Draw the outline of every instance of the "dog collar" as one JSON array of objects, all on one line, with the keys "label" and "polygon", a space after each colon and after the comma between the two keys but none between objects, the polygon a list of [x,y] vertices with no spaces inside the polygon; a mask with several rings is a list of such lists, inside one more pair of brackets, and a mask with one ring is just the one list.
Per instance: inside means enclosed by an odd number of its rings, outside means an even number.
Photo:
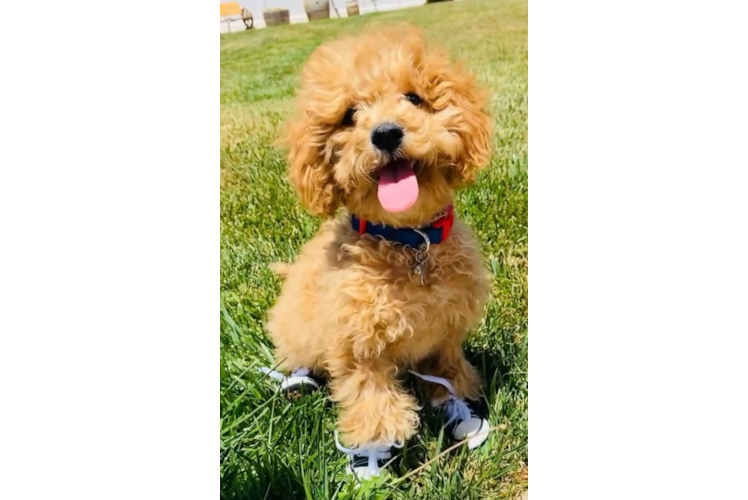
[{"label": "dog collar", "polygon": [[453,225],[454,219],[453,206],[449,205],[441,216],[434,220],[430,225],[419,228],[398,228],[390,226],[377,224],[370,222],[360,218],[355,215],[351,214],[351,227],[362,236],[365,233],[380,237],[386,240],[390,241],[414,248],[418,248],[424,243],[428,245],[433,244],[438,244],[445,241],[449,236]]}]

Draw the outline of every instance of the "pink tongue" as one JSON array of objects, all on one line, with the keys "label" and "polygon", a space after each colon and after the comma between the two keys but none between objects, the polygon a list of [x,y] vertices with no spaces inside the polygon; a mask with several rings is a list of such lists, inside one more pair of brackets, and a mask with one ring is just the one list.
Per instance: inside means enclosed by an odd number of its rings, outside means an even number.
[{"label": "pink tongue", "polygon": [[378,188],[378,198],[383,208],[389,212],[402,212],[407,210],[415,204],[418,198],[419,192],[419,188],[416,176],[412,169],[408,160],[398,159],[386,165],[380,169],[380,178]]}]

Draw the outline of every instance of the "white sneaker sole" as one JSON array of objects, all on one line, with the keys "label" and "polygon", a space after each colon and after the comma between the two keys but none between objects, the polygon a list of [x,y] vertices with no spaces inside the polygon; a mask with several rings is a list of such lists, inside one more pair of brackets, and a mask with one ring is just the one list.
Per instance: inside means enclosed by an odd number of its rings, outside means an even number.
[{"label": "white sneaker sole", "polygon": [[467,444],[469,449],[472,450],[478,447],[484,443],[487,439],[489,435],[490,431],[490,424],[486,419],[482,419],[481,426],[477,432],[470,433],[465,437],[470,437]]},{"label": "white sneaker sole", "polygon": [[380,477],[387,470],[382,469],[377,473],[372,473],[369,468],[365,466],[353,468],[349,466],[346,469],[346,474],[354,476],[357,480],[361,482],[365,481],[370,480],[376,477]]},{"label": "white sneaker sole", "polygon": [[490,424],[486,419],[479,419],[477,416],[467,421],[461,423],[453,430],[453,439],[460,441],[468,439],[467,445],[470,450],[477,448],[487,440],[489,434]]},{"label": "white sneaker sole", "polygon": [[280,384],[281,388],[284,392],[295,391],[304,388],[310,393],[319,389],[320,385],[313,379],[307,376],[291,376],[283,379]]}]

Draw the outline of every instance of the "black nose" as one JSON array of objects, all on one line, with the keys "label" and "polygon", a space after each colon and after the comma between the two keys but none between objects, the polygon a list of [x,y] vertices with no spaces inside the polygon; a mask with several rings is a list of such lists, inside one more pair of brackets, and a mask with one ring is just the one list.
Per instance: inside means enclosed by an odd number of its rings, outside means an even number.
[{"label": "black nose", "polygon": [[403,131],[401,127],[394,123],[390,122],[386,122],[377,126],[372,132],[371,141],[379,150],[391,152],[396,150],[401,144],[403,136]]}]

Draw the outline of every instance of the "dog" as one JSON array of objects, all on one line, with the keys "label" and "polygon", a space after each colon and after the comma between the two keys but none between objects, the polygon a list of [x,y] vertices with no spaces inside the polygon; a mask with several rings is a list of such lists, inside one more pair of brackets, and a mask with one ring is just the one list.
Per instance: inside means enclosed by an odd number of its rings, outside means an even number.
[{"label": "dog", "polygon": [[[490,283],[480,248],[470,229],[453,215],[454,191],[469,185],[490,159],[491,120],[487,112],[487,95],[463,66],[453,64],[445,54],[429,46],[418,28],[402,25],[369,29],[356,36],[331,41],[316,48],[303,66],[301,87],[297,93],[297,112],[288,123],[282,143],[288,148],[288,176],[304,206],[315,215],[326,217],[317,235],[302,248],[296,262],[272,267],[284,278],[281,294],[268,314],[266,328],[275,345],[276,361],[281,369],[294,372],[295,381],[312,381],[306,374],[329,377],[331,397],[339,406],[338,431],[343,443],[337,446],[353,457],[349,469],[355,472],[367,465],[369,475],[378,475],[377,464],[390,457],[389,450],[417,432],[419,403],[402,385],[400,378],[407,370],[430,376],[426,385],[433,405],[446,405],[452,424],[459,426],[477,416],[468,402],[481,396],[481,378],[463,354],[462,345],[468,331],[476,326],[483,314]],[[478,418],[477,424],[454,434],[455,440],[486,432],[487,422]]]}]

